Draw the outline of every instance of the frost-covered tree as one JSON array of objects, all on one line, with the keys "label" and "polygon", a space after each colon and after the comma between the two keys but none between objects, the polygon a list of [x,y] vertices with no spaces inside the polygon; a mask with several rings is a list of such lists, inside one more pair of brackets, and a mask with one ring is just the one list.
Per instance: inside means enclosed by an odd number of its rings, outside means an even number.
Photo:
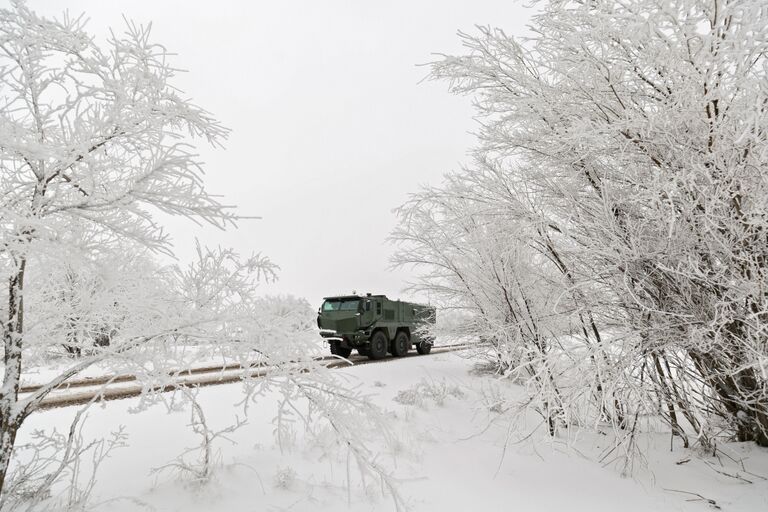
[{"label": "frost-covered tree", "polygon": [[[227,249],[199,247],[190,265],[160,266],[151,253],[171,253],[170,241],[155,217],[158,211],[224,227],[233,224],[237,217],[206,191],[194,145],[203,141],[218,147],[229,132],[208,113],[187,99],[173,86],[176,72],[164,47],[152,42],[149,28],[128,22],[125,32],[100,41],[86,31],[84,17],[53,19],[37,15],[20,0],[0,10],[0,258],[4,376],[0,393],[0,511],[38,503],[84,452],[73,426],[69,436],[39,433],[19,451],[15,439],[22,424],[61,384],[94,366],[107,376],[128,375],[144,390],[137,409],[158,401],[176,408],[178,397],[166,400],[160,392],[178,385],[179,378],[189,366],[240,363],[237,376],[244,382],[244,408],[262,392],[274,388],[285,396],[277,416],[301,415],[302,402],[309,410],[304,418],[308,428],[331,427],[358,461],[361,473],[380,477],[400,505],[390,474],[354,429],[369,423],[379,436],[386,432],[374,410],[354,391],[345,391],[323,365],[309,320],[313,312],[305,301],[288,297],[256,297],[259,282],[274,279],[276,266],[260,255],[244,258]],[[60,371],[36,389],[20,394],[22,369],[58,355]],[[286,424],[278,421],[278,433]]]},{"label": "frost-covered tree", "polygon": [[172,306],[165,304],[172,299],[174,284],[173,268],[160,266],[146,249],[133,243],[121,243],[111,250],[86,258],[69,257],[65,259],[47,258],[39,260],[44,264],[31,266],[25,277],[25,313],[31,321],[25,327],[26,342],[24,358],[30,358],[27,366],[36,364],[62,353],[77,355],[86,354],[95,346],[107,346],[115,339],[136,336],[158,322],[162,315]]},{"label": "frost-covered tree", "polygon": [[167,236],[151,217],[152,209],[201,219],[221,226],[233,218],[202,186],[200,166],[187,140],[199,137],[217,146],[228,132],[205,111],[180,96],[172,84],[175,71],[168,61],[165,48],[150,41],[149,28],[129,24],[124,34],[113,34],[102,47],[84,29],[84,18],[49,19],[38,16],[21,1],[14,1],[11,7],[0,10],[0,214],[0,266],[7,286],[3,333],[5,375],[0,393],[0,490],[18,427],[34,406],[34,402],[18,402],[18,392],[25,341],[25,275],[36,265],[43,265],[53,254],[65,262],[75,252],[111,243],[126,238],[157,250],[167,250]]},{"label": "frost-covered tree", "polygon": [[[574,420],[575,411],[571,410],[554,375],[562,370],[556,367],[556,360],[562,349],[562,339],[574,333],[595,363],[605,364],[607,356],[599,344],[600,334],[582,298],[584,294],[571,288],[568,274],[563,271],[559,255],[542,237],[543,226],[530,209],[533,205],[523,183],[514,183],[500,167],[488,161],[478,161],[475,166],[449,175],[440,187],[424,187],[397,211],[401,223],[391,237],[400,247],[393,258],[396,265],[419,267],[423,271],[413,286],[427,293],[445,309],[456,309],[470,314],[472,319],[456,324],[450,334],[473,338],[483,342],[474,355],[484,360],[494,372],[528,383],[532,396],[529,402],[546,420],[550,430]],[[593,366],[591,370],[595,396],[599,403],[611,403],[603,393],[602,376]],[[620,421],[622,412],[613,404],[602,407],[603,416]]]},{"label": "frost-covered tree", "polygon": [[[657,411],[687,443],[690,435],[702,443],[724,431],[741,440],[768,445],[768,394],[766,334],[768,229],[766,168],[768,160],[768,11],[763,0],[672,0],[588,1],[552,0],[541,4],[528,39],[516,39],[497,29],[479,27],[477,34],[460,34],[467,52],[460,56],[446,56],[432,65],[432,77],[448,81],[453,92],[472,95],[480,122],[477,157],[502,169],[507,185],[526,196],[524,217],[536,230],[529,244],[563,274],[563,294],[573,301],[585,327],[580,336],[610,347],[609,354],[619,354],[620,367],[609,363],[608,384],[625,397],[616,406],[639,412]],[[477,169],[464,173],[477,182]],[[517,209],[492,199],[498,207]],[[603,335],[611,327],[613,342]]]}]

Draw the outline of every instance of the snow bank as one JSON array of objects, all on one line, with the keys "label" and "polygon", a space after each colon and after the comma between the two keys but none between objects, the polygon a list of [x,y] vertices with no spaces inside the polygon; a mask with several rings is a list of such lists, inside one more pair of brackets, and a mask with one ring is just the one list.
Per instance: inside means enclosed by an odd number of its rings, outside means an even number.
[{"label": "snow bank", "polygon": [[[348,386],[360,389],[389,413],[396,439],[369,439],[381,462],[395,468],[402,493],[412,510],[464,511],[469,510],[583,510],[596,511],[705,510],[709,499],[727,511],[768,510],[768,452],[747,444],[725,446],[720,458],[705,457],[679,448],[669,452],[669,434],[648,434],[640,437],[644,461],[636,461],[632,478],[621,477],[615,463],[604,466],[599,461],[610,441],[607,434],[572,432],[570,439],[549,440],[544,428],[536,430],[537,418],[528,417],[525,424],[511,424],[503,413],[523,395],[514,384],[470,372],[472,363],[454,354],[439,354],[339,370]],[[90,410],[84,436],[101,437],[125,424],[131,446],[115,452],[100,468],[92,500],[113,512],[136,511],[143,504],[162,511],[261,510],[323,511],[352,510],[390,511],[395,508],[378,481],[362,481],[345,449],[330,429],[322,428],[308,435],[298,425],[279,447],[275,441],[273,420],[278,395],[267,395],[248,411],[248,424],[215,446],[221,460],[211,481],[201,485],[166,472],[150,475],[151,469],[167,463],[197,441],[188,427],[189,409],[170,414],[159,404],[138,415],[132,413],[136,400],[113,401]],[[198,398],[213,429],[223,428],[243,414],[239,384],[200,389]],[[21,434],[22,443],[34,429],[66,428],[75,411],[64,409],[33,414]]]}]

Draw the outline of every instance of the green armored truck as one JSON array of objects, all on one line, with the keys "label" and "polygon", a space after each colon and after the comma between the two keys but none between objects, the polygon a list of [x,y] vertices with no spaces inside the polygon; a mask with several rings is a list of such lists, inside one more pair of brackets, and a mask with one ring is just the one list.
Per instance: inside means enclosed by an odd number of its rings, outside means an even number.
[{"label": "green armored truck", "polygon": [[419,354],[426,354],[430,352],[433,342],[429,336],[424,334],[421,328],[435,322],[435,309],[429,306],[407,302],[390,300],[384,295],[376,295],[366,294],[365,296],[355,295],[326,297],[318,312],[317,322],[321,335],[329,341],[331,353],[343,357],[348,357],[353,349],[373,359],[384,358],[388,352],[396,356],[405,356],[414,344]]}]

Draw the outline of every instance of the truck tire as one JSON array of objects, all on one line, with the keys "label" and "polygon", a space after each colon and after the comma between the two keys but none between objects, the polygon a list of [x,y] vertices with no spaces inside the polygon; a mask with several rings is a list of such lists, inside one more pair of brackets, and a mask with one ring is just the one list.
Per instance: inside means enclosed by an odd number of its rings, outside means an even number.
[{"label": "truck tire", "polygon": [[425,355],[430,353],[432,347],[432,343],[426,340],[421,340],[417,345],[417,352],[421,355]]},{"label": "truck tire", "polygon": [[406,356],[410,348],[411,342],[407,332],[403,331],[399,331],[397,334],[393,343],[393,352],[392,350],[394,356]]},{"label": "truck tire", "polygon": [[330,348],[331,354],[339,356],[347,359],[350,355],[352,350],[351,348],[342,347],[339,342],[332,341],[330,344]]},{"label": "truck tire", "polygon": [[389,343],[387,335],[382,331],[376,331],[372,337],[370,343],[370,347],[368,355],[369,359],[380,359],[386,356]]}]

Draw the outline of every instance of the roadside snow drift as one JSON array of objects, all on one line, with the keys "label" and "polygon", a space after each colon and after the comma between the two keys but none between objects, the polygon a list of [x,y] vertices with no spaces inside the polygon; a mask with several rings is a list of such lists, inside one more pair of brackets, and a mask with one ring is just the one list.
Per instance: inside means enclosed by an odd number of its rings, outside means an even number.
[{"label": "roadside snow drift", "polygon": [[[768,452],[748,443],[723,446],[717,459],[678,448],[670,451],[668,433],[643,434],[630,477],[620,476],[621,460],[605,466],[598,462],[610,444],[609,433],[572,432],[570,439],[550,439],[534,416],[513,423],[505,413],[521,396],[520,389],[510,382],[472,372],[472,362],[454,354],[438,354],[339,370],[346,385],[361,390],[388,415],[394,434],[377,438],[376,433],[360,431],[378,454],[377,461],[392,470],[399,480],[398,488],[408,509],[419,511],[515,510],[626,511],[721,509],[731,511],[768,511]],[[113,401],[90,409],[83,433],[85,438],[101,438],[124,425],[129,446],[119,449],[99,467],[91,498],[97,509],[119,512],[142,509],[163,511],[264,510],[319,511],[353,510],[394,511],[394,502],[378,480],[361,478],[344,444],[327,425],[307,433],[298,417],[282,419],[292,423],[277,443],[274,420],[278,396],[268,393],[247,410],[247,424],[214,443],[215,472],[205,484],[172,469],[156,471],[199,442],[190,428],[189,404],[170,414],[164,405],[156,405],[139,415],[133,414],[137,400]],[[213,431],[245,418],[239,384],[200,389],[197,398]],[[62,409],[37,413],[26,423],[19,442],[26,442],[36,429],[66,429],[76,410]],[[90,470],[84,460],[79,486],[86,486]]]}]

